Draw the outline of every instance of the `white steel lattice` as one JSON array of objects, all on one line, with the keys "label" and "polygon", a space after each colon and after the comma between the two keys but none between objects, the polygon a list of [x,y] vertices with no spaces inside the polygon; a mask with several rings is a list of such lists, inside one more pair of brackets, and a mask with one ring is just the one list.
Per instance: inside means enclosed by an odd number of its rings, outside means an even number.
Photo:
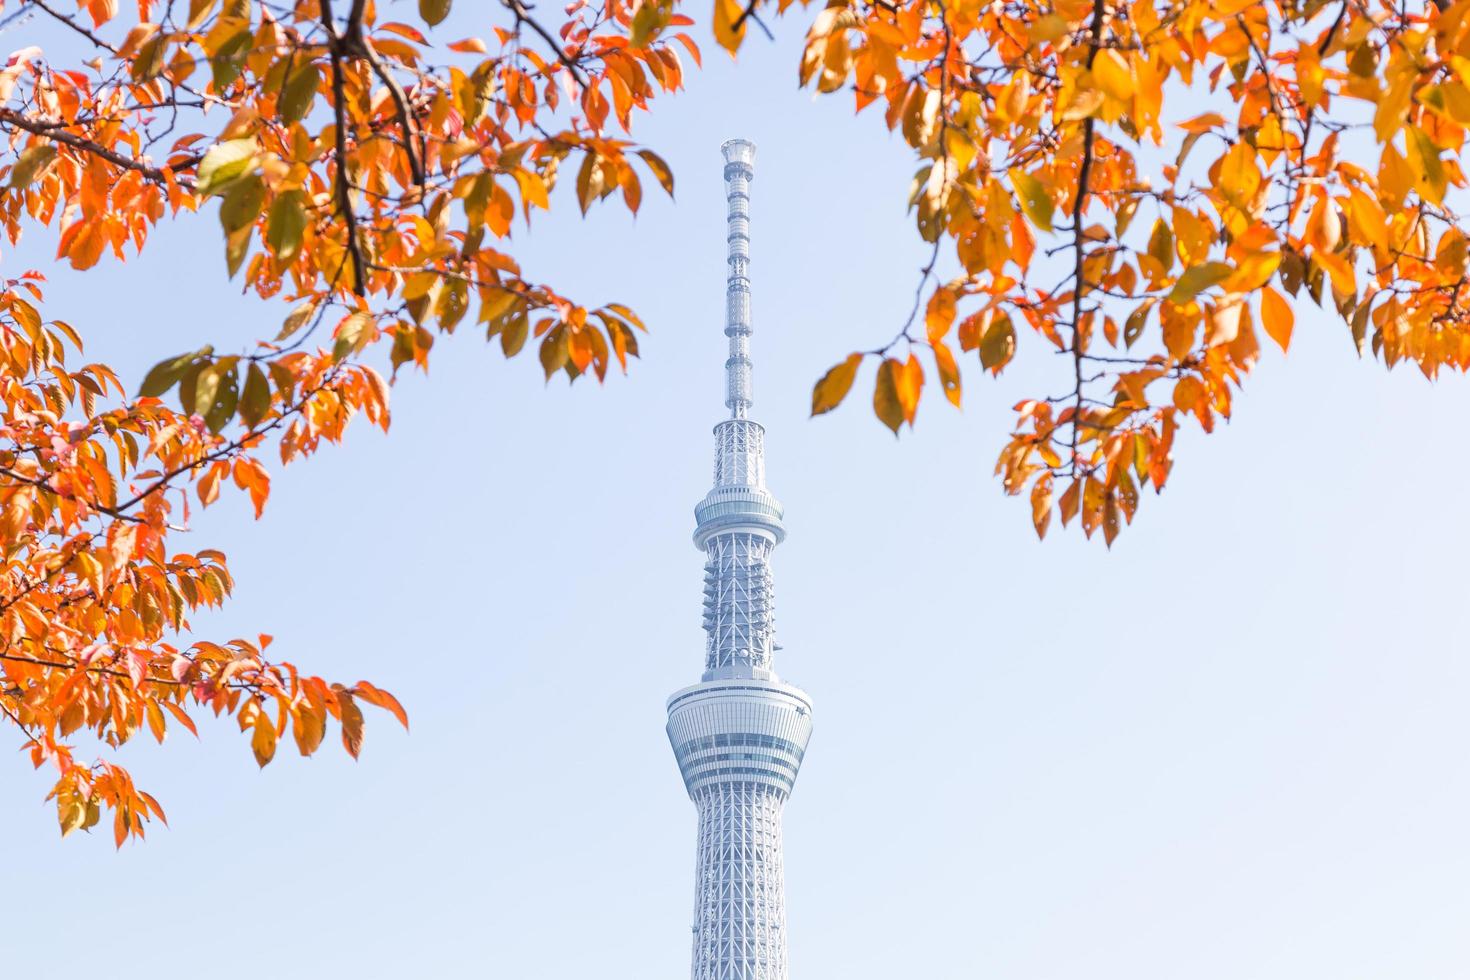
[{"label": "white steel lattice", "polygon": [[783,796],[776,790],[751,784],[725,784],[700,789],[695,799],[699,814],[699,832],[692,971],[692,980],[787,980],[782,837],[781,828]]},{"label": "white steel lattice", "polygon": [[774,630],[773,583],[769,562],[774,543],[764,535],[745,531],[714,536],[706,545],[704,628],[707,633],[706,671],[713,671],[722,667],[741,666],[764,670],[771,669]]},{"label": "white steel lattice", "polygon": [[741,419],[722,422],[716,428],[716,454],[714,470],[714,486],[719,487],[742,485],[765,487],[764,442],[764,428],[756,422]]}]

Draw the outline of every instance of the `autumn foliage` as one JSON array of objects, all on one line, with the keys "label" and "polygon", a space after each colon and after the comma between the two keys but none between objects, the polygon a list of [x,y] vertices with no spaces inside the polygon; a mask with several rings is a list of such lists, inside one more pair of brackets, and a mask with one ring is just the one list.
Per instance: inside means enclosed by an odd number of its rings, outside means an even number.
[{"label": "autumn foliage", "polygon": [[910,191],[920,235],[935,246],[913,315],[892,343],[838,363],[814,388],[813,413],[828,412],[846,396],[863,359],[877,359],[874,410],[891,429],[912,422],[928,377],[958,406],[961,393],[960,355],[975,354],[981,368],[999,374],[1028,343],[1067,364],[1055,390],[1022,401],[996,468],[1008,493],[1028,495],[1036,531],[1044,536],[1054,513],[1111,542],[1136,513],[1144,487],[1163,488],[1172,468],[1176,433],[1189,423],[1208,431],[1231,413],[1234,395],[1268,339],[1285,351],[1292,338],[1295,302],[1309,301],[1341,316],[1360,352],[1370,349],[1387,364],[1411,361],[1427,376],[1470,366],[1465,237],[1451,199],[1467,183],[1458,161],[1470,122],[1470,5],[1220,0],[1213,2],[875,3],[831,4],[816,17],[801,68],[802,79],[823,91],[854,90],[859,110],[872,103],[923,159]]},{"label": "autumn foliage", "polygon": [[[717,0],[711,10],[680,11],[672,0],[575,0],[555,15],[509,0],[454,12],[482,29],[448,42],[450,0],[419,0],[416,23],[394,22],[368,0],[140,0],[124,11],[115,0],[20,0],[18,10],[64,34],[77,50],[56,62],[38,46],[21,47],[0,69],[0,123],[9,139],[0,212],[7,236],[51,235],[58,259],[79,270],[135,256],[158,221],[208,211],[219,221],[225,272],[262,298],[287,298],[294,311],[246,350],[173,352],[136,384],[82,358],[84,331],[47,314],[40,272],[13,275],[0,291],[0,645],[0,714],[56,779],[52,792],[63,832],[93,826],[108,812],[119,844],[163,811],[117,764],[76,752],[80,735],[105,755],[144,729],[157,740],[203,711],[235,717],[262,766],[288,735],[309,756],[333,726],[356,755],[367,703],[407,721],[394,697],[368,682],[333,683],[268,658],[269,636],[215,643],[192,636],[189,612],[225,601],[232,581],[220,551],[177,551],[171,536],[230,487],[247,494],[259,516],[271,490],[267,457],[283,465],[342,439],[353,417],[387,429],[389,372],[427,366],[436,335],[475,325],[510,358],[532,344],[544,374],[602,378],[637,354],[642,323],[620,303],[585,304],[523,274],[507,237],[567,183],[581,210],[612,197],[636,212],[649,186],[672,192],[673,176],[659,155],[630,141],[635,119],[700,61],[688,14],[709,15],[715,41],[734,54],[755,25],[793,5]],[[933,247],[908,319],[885,344],[847,356],[815,385],[813,413],[835,409],[872,361],[874,412],[893,431],[913,422],[926,385],[961,404],[962,364],[997,374],[1028,350],[1059,368],[1056,390],[1022,401],[996,468],[1008,493],[1027,496],[1039,535],[1054,515],[1112,541],[1149,488],[1165,486],[1180,426],[1215,427],[1267,339],[1286,350],[1301,301],[1335,310],[1361,350],[1435,374],[1467,366],[1467,243],[1451,200],[1467,184],[1458,162],[1470,120],[1470,0],[1439,6],[1364,2],[835,0],[811,14],[799,81],[823,93],[850,93],[858,111],[900,133],[920,162],[908,192],[919,235]]]},{"label": "autumn foliage", "polygon": [[[13,155],[0,196],[0,218],[10,239],[51,230],[60,260],[79,270],[138,253],[157,221],[202,210],[214,211],[223,230],[225,269],[262,297],[287,296],[295,310],[250,350],[228,353],[207,346],[161,360],[133,391],[104,364],[81,365],[80,331],[45,314],[40,272],[7,279],[0,297],[0,530],[7,552],[0,588],[0,713],[25,739],[36,767],[51,767],[62,832],[91,827],[109,810],[119,844],[164,811],[120,766],[76,757],[75,736],[113,749],[144,730],[158,741],[201,709],[235,717],[263,767],[288,733],[303,756],[315,752],[332,726],[353,756],[361,747],[364,703],[408,720],[395,698],[368,682],[333,683],[268,659],[269,636],[219,643],[190,637],[189,612],[225,601],[232,584],[223,553],[176,551],[170,536],[187,525],[191,500],[207,507],[231,486],[249,495],[258,517],[271,492],[267,453],[285,464],[341,440],[354,416],[387,429],[389,380],[366,362],[379,345],[391,366],[426,365],[435,334],[477,321],[510,357],[535,338],[545,372],[603,375],[637,352],[636,315],[616,303],[590,309],[522,276],[514,258],[499,248],[517,212],[546,207],[560,167],[571,158],[582,206],[615,193],[636,210],[646,178],[671,190],[672,176],[659,156],[606,135],[656,92],[679,88],[687,37],[630,49],[623,25],[590,10],[572,13],[574,54],[522,44],[522,34],[546,42],[515,5],[507,5],[513,29],[495,29],[491,42],[469,37],[448,45],[435,66],[420,27],[380,21],[367,2],[336,12],[327,0],[283,8],[237,0],[143,4],[125,21],[113,0],[95,0],[76,13],[31,0],[21,10],[52,19],[90,48],[85,65],[55,65],[35,46],[16,51],[0,73],[0,116]],[[426,0],[420,13],[430,27],[443,19],[449,4]]]}]

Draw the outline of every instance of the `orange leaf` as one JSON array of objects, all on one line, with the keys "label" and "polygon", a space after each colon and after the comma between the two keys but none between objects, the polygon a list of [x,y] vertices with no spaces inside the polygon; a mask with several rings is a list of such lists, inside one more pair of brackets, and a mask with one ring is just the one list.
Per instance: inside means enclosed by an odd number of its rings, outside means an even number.
[{"label": "orange leaf", "polygon": [[874,393],[874,411],[878,418],[896,434],[904,419],[904,413],[897,391],[897,376],[902,366],[900,362],[892,358],[886,358],[879,366]]},{"label": "orange leaf", "polygon": [[1030,496],[1033,524],[1039,539],[1044,539],[1051,518],[1053,481],[1051,475],[1043,475],[1034,485]]},{"label": "orange leaf", "polygon": [[914,422],[924,380],[922,367],[918,359],[914,354],[910,354],[909,359],[896,371],[896,392],[905,420],[912,426]]},{"label": "orange leaf", "polygon": [[197,739],[198,733],[195,724],[185,711],[178,705],[169,701],[162,701],[161,703],[164,709],[169,711],[174,717],[182,725],[193,734]]},{"label": "orange leaf", "polygon": [[218,465],[210,467],[200,479],[196,488],[199,499],[203,505],[208,506],[218,497],[220,481],[225,471]]},{"label": "orange leaf", "polygon": [[258,764],[262,768],[272,760],[276,748],[277,736],[275,728],[264,711],[257,711],[253,726],[252,743],[252,750]]},{"label": "orange leaf", "polygon": [[1073,517],[1075,517],[1079,509],[1081,481],[1074,479],[1060,499],[1059,510],[1063,525],[1067,525]]},{"label": "orange leaf", "polygon": [[1186,121],[1176,124],[1179,128],[1191,133],[1204,133],[1213,128],[1225,125],[1226,121],[1219,113],[1210,112],[1195,117]]},{"label": "orange leaf", "polygon": [[338,701],[339,715],[342,731],[342,739],[344,746],[353,758],[358,758],[361,749],[363,734],[363,716],[351,693],[344,689],[338,689],[336,693]]},{"label": "orange leaf", "polygon": [[398,700],[390,693],[377,687],[366,681],[359,681],[353,690],[356,695],[366,701],[392,713],[405,729],[409,729],[409,722],[406,712]]}]

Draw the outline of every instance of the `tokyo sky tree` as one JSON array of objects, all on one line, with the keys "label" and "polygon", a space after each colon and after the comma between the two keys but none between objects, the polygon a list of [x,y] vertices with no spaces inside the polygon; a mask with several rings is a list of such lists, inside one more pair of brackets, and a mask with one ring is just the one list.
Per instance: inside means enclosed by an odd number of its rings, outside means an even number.
[{"label": "tokyo sky tree", "polygon": [[765,486],[764,427],[748,418],[751,394],[748,204],[755,149],[750,141],[732,140],[723,145],[728,207],[728,243],[726,401],[731,416],[715,426],[716,448],[713,487],[696,509],[695,545],[707,554],[704,591],[705,669],[700,683],[677,692],[669,699],[667,731],[699,821],[693,933],[692,980],[787,980],[781,812],[796,778],[812,730],[811,701],[803,691],[780,681],[773,669],[774,629],[771,552],[785,538],[781,506]]}]

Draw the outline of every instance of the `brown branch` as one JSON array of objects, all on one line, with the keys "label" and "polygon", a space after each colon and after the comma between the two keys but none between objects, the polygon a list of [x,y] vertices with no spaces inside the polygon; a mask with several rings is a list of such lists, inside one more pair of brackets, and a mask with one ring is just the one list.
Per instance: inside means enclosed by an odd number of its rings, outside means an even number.
[{"label": "brown branch", "polygon": [[0,709],[22,732],[26,737],[30,743],[40,746],[40,741],[28,730],[29,728],[9,707],[0,702]]},{"label": "brown branch", "polygon": [[403,144],[414,184],[422,191],[426,180],[423,161],[422,138],[414,121],[414,117],[405,91],[381,60],[370,39],[364,35],[362,21],[366,6],[365,0],[354,0],[345,29],[339,40],[343,53],[350,56],[363,58],[388,90],[395,106],[399,122],[404,134]]},{"label": "brown branch", "polygon": [[79,24],[70,17],[54,9],[41,0],[22,0],[25,5],[38,8],[45,12],[65,26],[85,37],[96,46],[116,54],[118,49],[105,41],[91,31]]},{"label": "brown branch", "polygon": [[526,22],[549,45],[560,63],[567,68],[584,89],[588,87],[588,81],[585,75],[573,60],[566,55],[564,46],[543,26],[530,15],[529,9],[522,0],[502,0],[503,5],[513,13],[518,24]]},{"label": "brown branch", "polygon": [[[32,657],[0,652],[0,660],[28,664],[55,669],[86,672],[123,679],[132,680],[132,674],[113,667],[85,665],[75,661],[55,661]],[[190,688],[194,682],[176,680],[170,677],[145,676],[143,682],[134,688],[139,691],[146,683],[180,688]],[[244,680],[225,684],[225,689],[258,692],[266,690],[267,686],[257,682]],[[259,665],[256,669],[268,677],[268,670],[276,665],[258,660]],[[198,659],[190,659],[191,664],[199,664]],[[203,677],[204,681],[209,682],[213,677]],[[54,648],[47,646],[48,650],[58,653]]]},{"label": "brown branch", "polygon": [[361,50],[366,61],[388,90],[395,106],[399,122],[404,134],[403,145],[407,156],[410,173],[414,184],[423,192],[426,178],[423,162],[421,136],[414,121],[413,114],[404,90],[382,62],[369,39],[363,37]]},{"label": "brown branch", "polygon": [[[84,665],[75,661],[55,661],[0,652],[0,660],[29,664],[53,669],[76,670],[121,678],[131,679],[131,675],[126,672],[103,666]],[[183,683],[172,679],[158,679],[147,676],[145,683],[157,683],[180,687]]]},{"label": "brown branch", "polygon": [[513,281],[509,284],[503,281],[490,281],[452,270],[420,266],[405,266],[374,263],[370,266],[373,270],[405,275],[411,275],[423,272],[431,272],[443,278],[457,280],[478,288],[496,290],[519,296],[530,302],[545,303],[545,296],[537,295],[536,288],[519,281]]},{"label": "brown branch", "polygon": [[[1075,399],[1070,441],[1072,473],[1075,479],[1077,464],[1077,453],[1083,405],[1083,368],[1082,303],[1085,286],[1084,274],[1085,246],[1084,212],[1086,207],[1095,146],[1095,117],[1089,115],[1084,122],[1082,156],[1078,174],[1078,186],[1073,208],[1074,282],[1072,320],[1072,349],[1074,372]],[[1086,68],[1091,71],[1101,46],[1101,39],[1106,7],[1104,0],[1095,0],[1089,34],[1089,49],[1086,60]]]},{"label": "brown branch", "polygon": [[774,34],[769,28],[756,14],[756,10],[761,0],[751,0],[733,23],[731,29],[733,34],[739,31],[747,19],[753,21],[766,35],[769,40],[775,41]]},{"label": "brown branch", "polygon": [[347,228],[347,250],[352,259],[354,280],[354,294],[364,296],[366,292],[365,264],[357,234],[357,222],[351,199],[347,171],[347,149],[346,142],[347,112],[342,61],[342,42],[336,31],[331,10],[331,0],[320,0],[321,19],[329,39],[335,119],[335,146],[337,167],[335,183],[337,202]]},{"label": "brown branch", "polygon": [[244,448],[246,444],[254,441],[283,424],[286,419],[298,414],[315,395],[326,388],[335,377],[335,368],[320,384],[303,394],[296,404],[285,410],[267,424],[251,429],[244,436],[223,445],[191,462],[180,465],[162,474],[154,483],[125,502],[117,506],[116,510],[127,511],[148,497],[167,488],[175,478],[184,473],[197,469]]},{"label": "brown branch", "polygon": [[70,555],[66,560],[58,563],[55,568],[51,569],[42,577],[28,584],[19,592],[0,603],[0,613],[4,612],[32,592],[50,582],[65,569],[66,565],[70,560]]},{"label": "brown branch", "polygon": [[[1325,56],[1327,51],[1335,37],[1337,31],[1344,20],[1349,6],[1349,0],[1344,0],[1335,19],[1320,43],[1317,50],[1319,57]],[[1442,12],[1449,5],[1443,0],[1435,0],[1436,5]]]},{"label": "brown branch", "polygon": [[8,108],[0,108],[0,125],[9,125],[98,157],[125,169],[138,172],[152,180],[162,183],[168,183],[170,173],[174,174],[174,182],[192,190],[194,183],[191,177],[179,175],[178,171],[195,166],[203,157],[196,155],[162,169],[120,154],[98,143],[67,131],[64,127],[74,125],[63,122],[45,122],[34,119]]},{"label": "brown branch", "polygon": [[[43,0],[22,0],[23,6],[37,7],[65,26],[88,40],[94,45],[115,55],[118,54],[118,49],[68,16],[50,6]],[[179,81],[169,80],[173,86],[197,96],[202,100],[222,105],[227,104],[223,99],[208,95]],[[198,62],[191,59],[188,63],[191,68],[196,66]]]},{"label": "brown branch", "polygon": [[20,483],[32,486],[62,498],[85,504],[91,509],[119,520],[145,525],[147,522],[144,518],[124,513],[90,499],[72,494],[62,493],[55,488],[44,478],[27,476],[7,467],[0,466],[0,475]]}]

